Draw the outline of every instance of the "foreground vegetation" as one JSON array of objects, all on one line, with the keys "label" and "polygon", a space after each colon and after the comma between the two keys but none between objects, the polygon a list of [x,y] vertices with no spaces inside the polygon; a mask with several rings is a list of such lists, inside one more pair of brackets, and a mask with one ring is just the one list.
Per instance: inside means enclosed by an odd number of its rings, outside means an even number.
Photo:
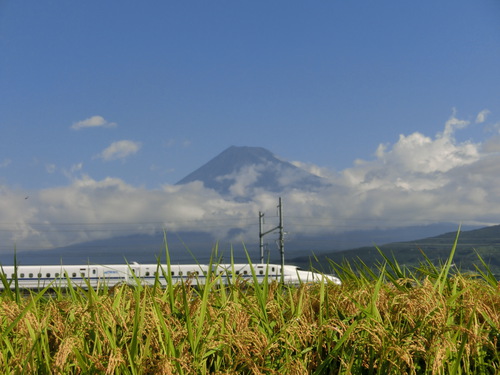
[{"label": "foreground vegetation", "polygon": [[437,268],[430,261],[411,271],[402,269],[388,257],[376,273],[362,263],[333,265],[343,282],[341,286],[330,284],[311,284],[293,287],[278,284],[246,285],[233,278],[232,285],[222,286],[220,276],[213,275],[212,282],[198,289],[186,284],[166,287],[121,286],[110,290],[59,289],[48,295],[46,290],[25,295],[18,290],[4,290],[0,296],[0,373],[5,374],[234,374],[488,374],[496,374],[500,368],[500,294],[497,281],[479,257],[476,274],[451,273],[455,245],[447,262]]}]

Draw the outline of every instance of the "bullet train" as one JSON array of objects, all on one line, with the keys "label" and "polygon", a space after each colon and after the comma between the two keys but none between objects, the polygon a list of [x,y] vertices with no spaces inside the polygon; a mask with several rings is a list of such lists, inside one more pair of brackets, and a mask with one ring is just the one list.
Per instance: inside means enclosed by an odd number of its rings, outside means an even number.
[{"label": "bullet train", "polygon": [[173,284],[184,282],[188,282],[192,285],[202,285],[206,283],[208,277],[220,277],[220,282],[227,284],[233,282],[237,279],[250,282],[281,281],[287,284],[297,285],[302,283],[317,282],[340,284],[340,280],[335,276],[303,270],[293,265],[285,265],[281,275],[281,265],[273,264],[219,264],[207,265],[193,264],[175,265],[155,264],[140,264],[135,262],[130,264],[98,265],[34,265],[0,266],[0,290],[17,286],[22,289],[41,289],[47,287],[66,287],[70,284],[73,286],[98,288],[105,285],[111,287],[120,284],[141,285],[152,285],[158,283],[165,287],[170,279]]}]

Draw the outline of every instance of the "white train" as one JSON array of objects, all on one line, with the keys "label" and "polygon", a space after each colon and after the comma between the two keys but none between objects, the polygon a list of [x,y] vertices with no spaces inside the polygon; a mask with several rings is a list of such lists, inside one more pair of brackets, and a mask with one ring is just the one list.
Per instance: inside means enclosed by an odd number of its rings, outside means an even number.
[{"label": "white train", "polygon": [[218,264],[210,265],[190,264],[180,265],[146,264],[130,263],[132,264],[96,265],[25,265],[0,267],[0,291],[8,286],[13,289],[16,285],[23,289],[39,289],[47,287],[66,287],[69,283],[75,286],[96,288],[104,285],[111,287],[120,284],[141,285],[153,285],[156,281],[164,287],[170,279],[172,283],[189,282],[193,285],[201,285],[206,283],[208,275],[219,276],[221,281],[226,284],[238,279],[261,282],[273,280],[279,281],[283,280],[286,284],[296,284],[312,282],[328,282],[336,284],[342,283],[338,278],[330,275],[307,271],[291,265],[285,265],[281,276],[281,265],[271,264]]}]

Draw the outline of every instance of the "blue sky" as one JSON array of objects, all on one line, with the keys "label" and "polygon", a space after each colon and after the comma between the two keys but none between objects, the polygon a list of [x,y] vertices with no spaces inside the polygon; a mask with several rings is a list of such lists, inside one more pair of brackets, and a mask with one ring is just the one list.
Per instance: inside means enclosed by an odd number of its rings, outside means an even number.
[{"label": "blue sky", "polygon": [[[112,181],[126,189],[139,190],[146,195],[160,193],[231,145],[261,146],[286,159],[329,175],[357,176],[378,163],[386,163],[388,154],[403,160],[425,152],[414,147],[427,143],[435,151],[447,124],[454,129],[446,144],[468,160],[471,146],[476,152],[496,151],[500,120],[500,2],[492,0],[468,1],[337,1],[319,2],[289,1],[151,1],[144,3],[125,1],[5,1],[0,1],[0,187],[4,197],[1,222],[23,226],[27,223],[73,220],[77,223],[92,219],[83,216],[47,215],[56,207],[70,207],[69,199],[48,205],[42,195],[73,191],[77,186],[104,185]],[[17,194],[39,199],[21,216],[19,206],[8,203]],[[99,222],[117,219],[102,212],[92,220]],[[89,208],[96,204],[94,192],[88,194]],[[143,214],[140,219],[132,215],[125,220],[147,221]],[[436,151],[436,160],[444,155]]]}]

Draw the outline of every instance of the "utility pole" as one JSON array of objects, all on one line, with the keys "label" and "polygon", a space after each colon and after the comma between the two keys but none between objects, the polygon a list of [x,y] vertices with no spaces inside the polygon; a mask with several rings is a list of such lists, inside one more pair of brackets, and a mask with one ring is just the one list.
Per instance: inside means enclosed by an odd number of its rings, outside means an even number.
[{"label": "utility pole", "polygon": [[284,268],[285,264],[284,243],[284,234],[283,219],[282,200],[280,196],[279,198],[279,203],[278,207],[279,217],[279,245],[281,261],[281,282],[285,281],[284,280]]},{"label": "utility pole", "polygon": [[284,268],[285,264],[284,245],[284,236],[283,215],[282,200],[279,196],[278,212],[279,218],[279,222],[278,226],[271,229],[263,233],[263,223],[264,213],[259,211],[259,229],[260,251],[260,262],[264,264],[264,250],[263,237],[268,234],[278,229],[279,231],[279,246],[281,261],[281,281],[284,282]]},{"label": "utility pole", "polygon": [[259,236],[260,246],[259,244],[260,250],[260,263],[263,264],[264,262],[264,248],[263,237],[264,235],[262,231],[263,227],[264,217],[264,213],[263,213],[259,211]]}]

